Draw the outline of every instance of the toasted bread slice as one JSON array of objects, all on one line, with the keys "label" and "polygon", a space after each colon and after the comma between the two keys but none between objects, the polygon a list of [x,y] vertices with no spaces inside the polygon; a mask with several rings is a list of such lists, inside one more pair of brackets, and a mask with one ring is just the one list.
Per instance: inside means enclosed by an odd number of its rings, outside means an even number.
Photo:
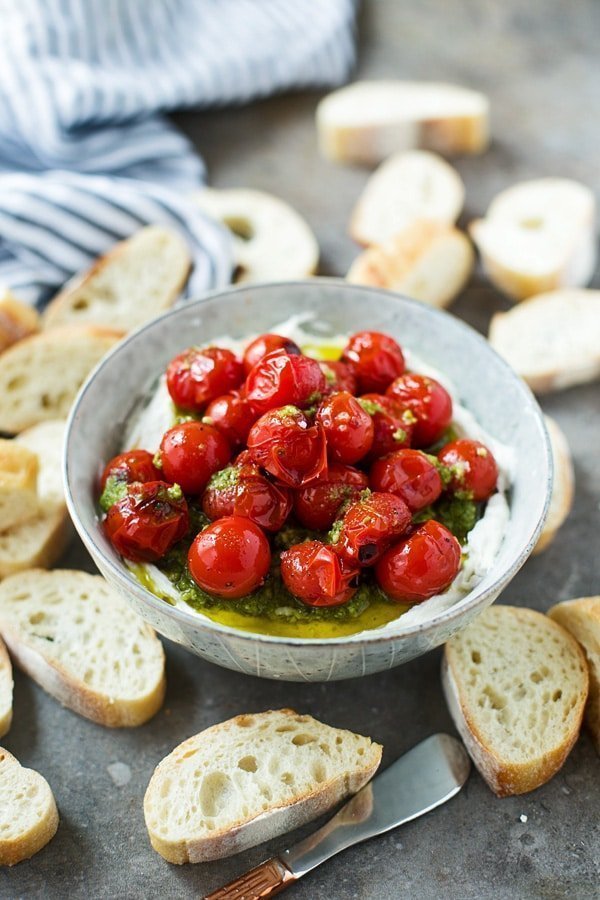
[{"label": "toasted bread slice", "polygon": [[199,862],[225,857],[262,842],[316,818],[348,795],[357,791],[373,776],[380,763],[382,748],[368,738],[323,724],[308,716],[285,709],[239,716],[211,727],[182,743],[157,766],[147,789],[144,801],[144,813],[152,847],[171,863]]},{"label": "toasted bread slice", "polygon": [[417,221],[383,244],[366,249],[353,263],[346,278],[349,282],[389,289],[437,307],[447,307],[464,288],[472,272],[474,261],[474,253],[470,242],[464,234],[451,226],[429,221]]},{"label": "toasted bread slice", "polygon": [[44,689],[67,707],[99,724],[111,727],[135,726],[144,723],[158,711],[164,699],[165,684],[163,647],[155,634],[108,585],[102,577],[72,570],[43,571],[34,569],[9,577],[0,583],[0,630],[14,661]]},{"label": "toasted bread slice", "polygon": [[29,519],[38,513],[39,507],[37,492],[38,458],[36,454],[27,448],[18,446],[11,440],[0,439],[0,532],[4,531]]},{"label": "toasted bread slice", "polygon": [[554,476],[550,506],[547,518],[537,543],[534,549],[534,554],[541,552],[547,548],[554,539],[560,528],[569,515],[573,504],[575,485],[575,477],[573,463],[569,446],[566,437],[554,419],[548,416],[544,416],[550,440],[553,460]]},{"label": "toasted bread slice", "polygon": [[31,857],[45,846],[55,835],[59,822],[58,812],[53,794],[46,780],[38,773],[33,770],[22,767],[16,759],[7,751],[0,747],[0,796],[3,800],[0,804],[0,865],[13,865]]},{"label": "toasted bread slice", "polygon": [[423,219],[449,225],[454,224],[462,211],[465,191],[463,182],[455,169],[439,156],[430,152],[417,150],[395,154],[385,161],[370,177],[352,213],[349,230],[354,240],[363,245],[381,244],[416,222]]},{"label": "toasted bread slice", "polygon": [[585,714],[586,723],[594,741],[597,752],[600,756],[600,595],[566,601],[553,606],[547,613],[552,619],[572,634],[582,647],[587,659],[590,679],[590,690]]},{"label": "toasted bread slice", "polygon": [[330,93],[318,104],[316,117],[320,150],[325,157],[337,162],[374,165],[398,151],[422,148],[448,155],[482,153],[489,143],[489,102],[483,94],[458,86],[444,83],[399,81],[359,81]]},{"label": "toasted bread slice", "polygon": [[485,218],[471,223],[469,231],[480,252],[484,270],[494,285],[514,300],[522,300],[540,293],[562,288],[584,286],[591,280],[596,264],[596,238],[595,229],[596,205],[593,191],[577,182],[566,179],[546,178],[520,183],[498,194],[489,207]]},{"label": "toasted bread slice", "polygon": [[9,656],[4,644],[0,638],[0,737],[2,737],[9,731],[12,720],[13,700],[13,685],[12,668]]},{"label": "toasted bread slice", "polygon": [[20,301],[7,289],[0,289],[0,353],[13,344],[38,331],[40,327],[40,319],[36,309]]},{"label": "toasted bread slice", "polygon": [[89,373],[100,360],[123,337],[121,332],[88,325],[74,325],[43,332],[19,342],[0,355],[0,432],[17,433],[40,422],[58,418],[66,418],[76,394]]},{"label": "toasted bread slice", "polygon": [[594,380],[600,377],[600,291],[594,290],[557,290],[533,297],[508,312],[494,315],[490,324],[489,339],[492,346],[530,386],[535,392],[541,394]]},{"label": "toasted bread slice", "polygon": [[108,253],[98,259],[88,271],[70,281],[50,303],[43,316],[44,326],[50,328],[72,324],[91,324],[127,332],[156,317],[174,304],[186,283],[191,265],[191,257],[185,242],[177,233],[162,227],[148,226],[135,233],[132,237],[119,243]]},{"label": "toasted bread slice", "polygon": [[315,236],[306,222],[288,203],[268,193],[251,189],[205,189],[194,194],[194,199],[208,215],[223,223],[233,235],[235,267],[232,279],[236,282],[257,282],[304,278],[315,273],[319,258],[319,248]]},{"label": "toasted bread slice", "polygon": [[455,724],[475,764],[491,789],[499,796],[520,794],[533,790],[551,779],[562,766],[578,736],[588,692],[588,674],[585,658],[579,646],[569,633],[540,613],[532,610],[505,606],[493,606],[481,613],[475,621],[446,644],[442,670],[442,680],[447,703]]}]

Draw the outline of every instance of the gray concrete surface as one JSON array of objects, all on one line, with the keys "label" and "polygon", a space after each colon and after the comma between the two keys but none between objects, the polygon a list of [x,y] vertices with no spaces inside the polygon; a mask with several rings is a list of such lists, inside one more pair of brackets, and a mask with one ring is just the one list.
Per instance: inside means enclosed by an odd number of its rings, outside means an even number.
[{"label": "gray concrete surface", "polygon": [[[322,685],[281,684],[249,678],[211,666],[169,644],[166,706],[149,725],[134,731],[110,732],[61,709],[32,683],[17,673],[14,724],[4,743],[22,762],[43,772],[54,789],[61,814],[60,830],[51,844],[30,862],[0,872],[0,898],[197,898],[299,837],[289,835],[231,859],[195,867],[171,867],[150,849],[143,824],[141,800],[154,765],[182,739],[234,713],[290,705],[334,724],[369,733],[385,745],[385,764],[435,730],[453,730],[439,687],[437,651],[389,673],[351,682]],[[493,102],[494,145],[485,157],[457,162],[467,186],[466,220],[482,212],[494,192],[517,179],[544,174],[572,175],[598,189],[600,182],[600,124],[598,119],[600,6],[590,0],[567,5],[557,0],[486,2],[388,2],[370,2],[361,14],[361,75],[451,79],[487,90]],[[475,773],[461,795],[439,810],[387,836],[346,852],[290,890],[296,900],[407,898],[462,900],[533,898],[591,898],[600,896],[600,762],[584,734],[560,774],[549,784],[526,797],[496,800]],[[322,245],[324,274],[343,274],[356,251],[344,233],[350,209],[366,177],[363,171],[333,167],[317,157],[313,124],[314,96],[287,96],[236,111],[180,115],[177,119],[205,155],[214,184],[248,185],[274,191],[292,202],[312,224]],[[598,554],[600,393],[598,384],[560,393],[543,400],[544,409],[557,418],[569,438],[575,457],[577,488],[575,509],[553,547],[526,565],[501,600],[545,610],[555,601],[600,591]],[[453,311],[483,331],[493,311],[507,305],[477,276]],[[81,547],[74,545],[65,563],[90,566]]]}]

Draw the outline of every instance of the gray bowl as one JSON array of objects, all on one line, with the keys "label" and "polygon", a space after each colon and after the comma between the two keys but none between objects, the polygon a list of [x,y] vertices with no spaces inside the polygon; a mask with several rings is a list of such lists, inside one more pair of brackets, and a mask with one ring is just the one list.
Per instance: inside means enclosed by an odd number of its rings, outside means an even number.
[{"label": "gray bowl", "polygon": [[[529,390],[477,332],[447,313],[387,292],[351,285],[330,278],[232,288],[178,307],[129,336],[102,361],[79,393],[68,424],[65,469],[68,508],[77,530],[103,575],[158,632],[212,662],[250,675],[294,681],[326,681],[365,675],[397,666],[443,643],[495,600],[532,552],[546,515],[552,482],[550,449],[540,410]],[[224,333],[236,338],[271,330],[275,324],[298,312],[313,312],[324,329],[321,334],[349,333],[367,328],[387,332],[455,382],[462,401],[489,433],[516,450],[516,470],[512,489],[510,527],[493,566],[480,583],[458,603],[424,623],[403,625],[401,617],[391,632],[372,631],[350,637],[322,640],[272,637],[243,632],[213,622],[191,611],[170,606],[135,581],[102,533],[96,515],[94,491],[101,464],[120,450],[125,420],[172,357],[191,343],[207,342]]]}]

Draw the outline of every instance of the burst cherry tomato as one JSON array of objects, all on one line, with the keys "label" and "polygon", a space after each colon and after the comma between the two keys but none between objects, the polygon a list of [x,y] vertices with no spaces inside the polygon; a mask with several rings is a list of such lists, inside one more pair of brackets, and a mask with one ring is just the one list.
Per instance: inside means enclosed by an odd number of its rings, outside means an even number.
[{"label": "burst cherry tomato", "polygon": [[185,493],[195,495],[201,493],[212,474],[227,465],[231,457],[231,450],[225,437],[213,426],[197,421],[188,421],[175,426],[168,430],[163,437],[160,447],[160,458],[164,475],[167,480],[180,485]]},{"label": "burst cherry tomato", "polygon": [[435,502],[442,493],[442,481],[435,463],[421,451],[410,449],[400,449],[375,462],[370,470],[370,485],[373,490],[393,493],[402,499],[413,513]]},{"label": "burst cherry tomato", "polygon": [[292,508],[292,497],[289,489],[277,484],[257,466],[252,461],[239,464],[235,464],[226,468],[212,476],[203,495],[203,510],[208,517],[213,520],[232,515],[248,517],[265,530],[275,532],[282,528]]},{"label": "burst cherry tomato", "polygon": [[135,562],[151,562],[159,559],[170,550],[172,546],[184,537],[189,527],[189,518],[187,505],[181,489],[178,485],[171,485],[161,481],[154,481],[143,483],[134,483],[128,488],[126,496],[111,506],[104,521],[104,529],[107,536],[119,554]]},{"label": "burst cherry tomato", "polygon": [[212,400],[239,387],[243,381],[244,373],[242,364],[230,350],[217,347],[211,347],[200,349],[192,347],[175,357],[170,363],[167,369],[167,386],[173,402],[183,410],[198,411],[202,409]]},{"label": "burst cherry tomato", "polygon": [[281,576],[288,590],[306,604],[315,607],[333,607],[347,602],[357,589],[350,584],[357,579],[357,569],[349,569],[331,547],[317,540],[297,544],[281,554]]},{"label": "burst cherry tomato", "polygon": [[271,552],[267,538],[259,527],[249,519],[241,516],[230,516],[218,520],[198,534],[191,545],[188,555],[188,566],[193,579],[206,592],[225,599],[235,600],[250,593],[261,585],[269,571],[271,562]]},{"label": "burst cherry tomato", "polygon": [[389,336],[378,332],[364,331],[355,334],[351,337],[342,355],[342,361],[354,364],[359,388],[361,393],[372,392],[384,392],[393,380],[402,374],[405,368],[404,356],[401,349],[395,340]]},{"label": "burst cherry tomato", "polygon": [[496,489],[498,474],[498,469],[494,456],[486,446],[478,441],[467,439],[459,439],[446,444],[439,452],[438,457],[441,463],[450,468],[452,472],[452,478],[448,486],[449,492],[476,501],[486,501]]},{"label": "burst cherry tomato", "polygon": [[376,565],[375,574],[378,584],[391,599],[403,603],[418,603],[446,590],[455,578],[460,568],[461,554],[460,544],[447,528],[433,519],[422,525],[408,537],[390,548]]},{"label": "burst cherry tomato", "polygon": [[367,454],[372,446],[374,430],[372,418],[352,395],[342,391],[330,395],[323,400],[317,411],[316,420],[322,427],[326,435],[328,456],[331,460],[347,464],[356,463]]},{"label": "burst cherry tomato", "polygon": [[248,401],[242,391],[236,390],[217,398],[210,403],[205,412],[205,421],[215,427],[225,436],[232,447],[237,447],[245,445],[250,429],[256,418]]},{"label": "burst cherry tomato", "polygon": [[326,379],[317,361],[303,355],[291,355],[283,351],[275,351],[266,356],[257,363],[248,375],[245,387],[247,399],[257,415],[282,406],[291,405],[301,408],[306,408],[318,402],[326,391]]},{"label": "burst cherry tomato", "polygon": [[106,485],[109,476],[122,484],[130,484],[134,482],[141,482],[156,481],[161,479],[161,474],[154,465],[152,455],[147,451],[139,449],[125,452],[118,455],[111,459],[105,468],[101,478],[100,489],[102,493]]},{"label": "burst cherry tomato", "polygon": [[335,548],[348,562],[363,566],[375,564],[391,543],[405,533],[411,522],[411,513],[404,501],[390,493],[373,493],[369,497],[354,504],[344,513]]},{"label": "burst cherry tomato", "polygon": [[327,384],[327,392],[346,391],[355,396],[357,390],[357,381],[353,364],[346,362],[325,360],[327,361],[319,361],[319,365],[325,376]]},{"label": "burst cherry tomato", "polygon": [[243,361],[244,369],[247,376],[254,366],[267,355],[277,350],[282,350],[289,355],[301,355],[301,349],[293,340],[277,334],[267,333],[259,336],[247,346],[244,354]]},{"label": "burst cherry tomato", "polygon": [[381,394],[369,393],[359,398],[360,405],[372,416],[374,431],[373,443],[369,455],[370,460],[376,459],[398,449],[410,446],[414,421],[414,415],[408,410],[404,410],[391,398]]},{"label": "burst cherry tomato", "polygon": [[255,463],[261,466],[283,484],[292,487],[303,486],[320,475],[326,468],[327,464],[325,435],[320,424],[310,425],[305,415],[298,409],[291,405],[265,413],[253,426],[248,437],[248,448]]},{"label": "burst cherry tomato", "polygon": [[328,466],[327,471],[309,485],[295,492],[294,509],[296,516],[302,525],[310,529],[325,531],[332,526],[343,503],[357,500],[360,494],[369,485],[366,474],[350,466],[333,463]]},{"label": "burst cherry tomato", "polygon": [[402,407],[410,410],[414,415],[416,419],[413,432],[413,445],[417,447],[428,447],[435,443],[441,436],[452,420],[452,400],[445,388],[436,380],[427,376],[410,373],[406,373],[394,381],[386,392],[388,396],[396,400]]}]

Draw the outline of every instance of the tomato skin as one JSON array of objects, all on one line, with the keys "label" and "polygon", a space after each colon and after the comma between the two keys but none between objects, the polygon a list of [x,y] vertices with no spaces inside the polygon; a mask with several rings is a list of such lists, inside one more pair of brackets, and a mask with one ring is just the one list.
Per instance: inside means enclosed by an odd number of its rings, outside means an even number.
[{"label": "tomato skin", "polygon": [[205,411],[204,420],[219,430],[226,438],[232,448],[245,445],[250,429],[256,418],[248,401],[242,391],[236,390],[216,398],[209,404]]},{"label": "tomato skin", "polygon": [[306,408],[317,402],[326,393],[326,379],[317,361],[302,355],[291,355],[282,351],[274,351],[263,358],[253,368],[246,379],[245,390],[248,401],[257,416],[274,409],[289,405],[301,408]]},{"label": "tomato skin", "polygon": [[496,489],[498,476],[498,467],[492,452],[481,442],[469,439],[458,439],[447,444],[439,451],[438,458],[441,463],[451,468],[453,475],[448,487],[449,493],[458,494],[476,501],[486,501]]},{"label": "tomato skin", "polygon": [[452,399],[444,387],[436,380],[427,376],[410,373],[406,373],[394,381],[389,387],[386,394],[397,401],[402,407],[411,411],[417,420],[414,425],[412,443],[417,448],[429,447],[439,439],[452,420]]},{"label": "tomato skin", "polygon": [[350,584],[357,578],[358,570],[347,568],[332,548],[320,541],[307,541],[296,545],[281,554],[281,575],[284,583],[289,591],[307,605],[314,607],[332,607],[346,603],[357,589]]},{"label": "tomato skin", "polygon": [[459,542],[444,525],[434,520],[430,520],[422,525],[409,536],[389,549],[376,565],[375,572],[376,580],[388,597],[398,602],[414,604],[419,603],[447,589],[460,570],[461,550]]},{"label": "tomato skin", "polygon": [[245,374],[248,375],[255,365],[267,355],[274,351],[281,350],[290,355],[301,355],[301,348],[292,339],[273,333],[266,333],[259,336],[246,347],[243,358],[243,363]]},{"label": "tomato skin", "polygon": [[157,481],[161,480],[161,473],[154,465],[152,454],[145,450],[138,449],[124,452],[112,458],[106,466],[101,477],[100,486],[100,492],[104,491],[108,477],[114,477],[117,481],[125,483]]},{"label": "tomato skin", "polygon": [[225,437],[214,427],[198,421],[189,421],[177,425],[168,430],[163,437],[159,450],[163,474],[166,480],[179,484],[186,494],[196,495],[201,493],[212,474],[226,466],[231,457],[231,449]]},{"label": "tomato skin", "polygon": [[375,462],[370,471],[370,486],[375,491],[390,492],[401,498],[413,513],[418,511],[433,503],[440,497],[443,487],[441,477],[435,464],[421,451],[406,448],[398,450]]},{"label": "tomato skin", "polygon": [[135,562],[151,562],[160,559],[176,543],[184,537],[189,528],[189,517],[187,504],[180,489],[163,481],[155,481],[143,483],[134,483],[129,487],[125,497],[110,507],[103,524],[106,535],[120,555]]},{"label": "tomato skin", "polygon": [[276,532],[282,528],[292,508],[292,495],[289,489],[278,484],[265,474],[252,461],[239,464],[237,462],[225,471],[227,477],[223,478],[221,473],[217,473],[209,482],[204,493],[202,504],[204,513],[213,520],[232,515],[245,516],[267,531]]},{"label": "tomato skin", "polygon": [[363,408],[370,413],[373,421],[374,431],[373,444],[368,455],[369,459],[373,460],[399,449],[410,446],[414,424],[414,415],[409,411],[405,410],[390,397],[382,394],[368,393],[358,398]]},{"label": "tomato skin", "polygon": [[405,533],[411,523],[411,513],[403,500],[390,493],[376,492],[352,505],[344,514],[337,542],[333,545],[336,551],[351,564],[363,566],[374,565],[393,541]]},{"label": "tomato skin", "polygon": [[356,463],[368,453],[373,443],[374,428],[372,418],[362,407],[356,398],[347,392],[342,391],[330,395],[323,400],[316,413],[316,420],[322,427],[326,435],[328,456],[333,461],[348,464]]},{"label": "tomato skin", "polygon": [[405,369],[405,362],[401,348],[394,339],[384,333],[369,331],[362,331],[351,336],[342,354],[342,362],[354,364],[359,389],[361,393],[374,392],[383,393],[394,379],[401,375]]},{"label": "tomato skin", "polygon": [[337,463],[330,463],[326,471],[307,486],[296,490],[294,500],[294,513],[304,527],[320,531],[328,530],[332,526],[343,503],[358,500],[360,493],[369,485],[366,474],[355,468]]},{"label": "tomato skin", "polygon": [[341,391],[346,391],[354,396],[357,392],[358,386],[354,365],[348,362],[327,360],[320,360],[319,365],[325,376],[327,384],[327,393],[331,393]]},{"label": "tomato skin", "polygon": [[191,347],[174,358],[168,365],[166,376],[169,393],[174,403],[180,408],[187,411],[200,411],[212,400],[239,387],[243,381],[244,373],[242,364],[230,350],[217,347],[210,347],[202,349]]},{"label": "tomato skin", "polygon": [[248,594],[261,585],[269,571],[271,563],[271,552],[268,540],[259,526],[247,518],[235,515],[222,518],[210,525],[196,536],[188,552],[188,566],[193,579],[205,591],[221,598],[235,600]]},{"label": "tomato skin", "polygon": [[248,448],[255,463],[263,468],[284,485],[296,488],[301,487],[319,476],[327,467],[327,452],[325,435],[320,424],[310,425],[305,415],[298,409],[291,405],[264,413],[253,426],[248,437]]}]

